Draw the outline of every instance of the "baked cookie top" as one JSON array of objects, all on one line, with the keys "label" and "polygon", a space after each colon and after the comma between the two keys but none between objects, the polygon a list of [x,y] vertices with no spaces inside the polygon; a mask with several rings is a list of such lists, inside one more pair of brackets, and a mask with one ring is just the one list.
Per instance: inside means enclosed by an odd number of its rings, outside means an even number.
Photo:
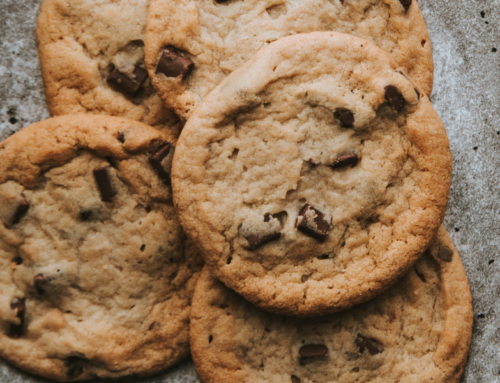
[{"label": "baked cookie top", "polygon": [[201,249],[206,262],[215,276],[257,305],[272,311],[294,315],[317,315],[344,309],[367,300],[391,285],[409,269],[428,245],[443,219],[448,197],[451,175],[451,155],[445,129],[427,97],[416,88],[385,52],[365,40],[332,32],[317,32],[283,38],[260,51],[245,66],[234,72],[199,105],[185,126],[176,150],[172,172],[174,201],[184,228]]},{"label": "baked cookie top", "polygon": [[187,119],[197,104],[229,74],[243,65],[261,48],[278,39],[290,35],[319,31],[334,31],[350,34],[367,39],[390,53],[398,64],[419,86],[424,93],[431,95],[433,80],[433,61],[430,41],[426,25],[416,0],[152,0],[148,20],[145,42],[146,64],[154,86],[168,107],[173,108],[180,117]]},{"label": "baked cookie top", "polygon": [[201,256],[186,240],[173,208],[168,178],[173,146],[166,136],[155,129],[132,120],[113,117],[79,115],[52,118],[23,129],[0,144],[0,356],[22,369],[48,378],[65,381],[82,380],[98,377],[117,377],[131,374],[146,375],[165,369],[189,354],[189,321],[191,297],[202,266]]},{"label": "baked cookie top", "polygon": [[201,381],[205,383],[231,382],[236,383],[267,382],[308,383],[316,382],[355,383],[375,383],[420,382],[450,383],[459,382],[465,364],[470,342],[473,322],[470,290],[465,272],[458,254],[445,230],[441,228],[427,252],[397,284],[373,300],[346,311],[317,318],[299,319],[269,313],[255,307],[211,276],[208,269],[204,269],[195,290],[191,320],[191,350]]},{"label": "baked cookie top", "polygon": [[151,84],[146,69],[144,59],[144,37],[150,0],[121,1],[105,0],[43,0],[36,30],[42,72],[49,109],[53,115],[83,113],[109,115],[134,119],[163,130],[177,137],[181,126],[175,114],[164,107],[163,103]]}]

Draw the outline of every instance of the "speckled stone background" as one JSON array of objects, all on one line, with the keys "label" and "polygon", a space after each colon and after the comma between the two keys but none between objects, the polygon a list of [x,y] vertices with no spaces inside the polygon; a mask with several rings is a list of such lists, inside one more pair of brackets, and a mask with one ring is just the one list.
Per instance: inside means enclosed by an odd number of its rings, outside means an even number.
[{"label": "speckled stone background", "polygon": [[[461,254],[470,280],[474,304],[474,330],[471,349],[463,381],[469,383],[483,383],[500,382],[500,224],[500,51],[500,0],[419,0],[431,35],[435,62],[435,87],[431,99],[444,122],[449,136],[454,160],[453,181],[445,225]],[[0,0],[0,140],[30,124],[49,117],[45,104],[34,33],[40,0]],[[198,381],[191,361],[187,361],[172,369],[149,379],[130,378],[105,382],[144,383],[189,383]],[[0,383],[48,382],[22,373],[0,360]]]}]

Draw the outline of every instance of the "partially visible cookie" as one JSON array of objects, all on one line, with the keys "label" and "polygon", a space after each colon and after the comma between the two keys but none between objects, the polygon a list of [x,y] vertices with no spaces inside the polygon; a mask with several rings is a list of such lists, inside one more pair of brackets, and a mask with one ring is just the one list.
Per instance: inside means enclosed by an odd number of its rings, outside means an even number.
[{"label": "partially visible cookie", "polygon": [[0,356],[20,368],[48,378],[64,381],[84,380],[96,377],[116,377],[133,374],[148,375],[169,367],[189,354],[189,321],[191,297],[202,266],[201,258],[193,245],[187,242],[172,205],[169,173],[174,144],[161,132],[136,121],[113,117],[79,115],[52,118],[23,129],[0,144]]},{"label": "partially visible cookie", "polygon": [[230,287],[258,306],[282,314],[305,316],[319,315],[341,310],[368,300],[390,286],[412,266],[429,243],[443,220],[451,181],[451,155],[445,129],[426,95],[418,90],[384,51],[365,40],[333,32],[318,32],[284,38],[267,46],[225,80],[198,106],[184,128],[175,153],[172,175],[175,205],[184,228],[200,248],[212,273]]},{"label": "partially visible cookie", "polygon": [[462,375],[470,343],[473,322],[470,290],[466,275],[458,254],[445,230],[441,228],[427,252],[397,284],[373,300],[344,312],[318,318],[298,319],[271,314],[255,307],[211,276],[207,268],[204,269],[196,287],[191,318],[191,351],[202,383],[230,382],[235,383],[277,382],[296,383],[328,382],[343,383],[403,383],[416,382],[457,383]]},{"label": "partially visible cookie", "polygon": [[412,78],[427,96],[431,94],[433,85],[433,60],[430,40],[426,25],[416,0],[152,0],[148,20],[145,42],[146,64],[154,86],[168,107],[173,108],[180,117],[187,119],[197,104],[229,74],[240,67],[260,49],[270,43],[285,36],[318,31],[334,31],[350,34],[367,39],[390,53],[399,67]]},{"label": "partially visible cookie", "polygon": [[166,108],[152,86],[147,73],[144,60],[144,36],[150,0],[123,1],[103,0],[43,0],[37,26],[37,37],[40,60],[48,105],[52,115],[62,115],[80,113],[109,115],[134,119],[160,129],[174,136],[179,134],[181,126],[175,114]]}]

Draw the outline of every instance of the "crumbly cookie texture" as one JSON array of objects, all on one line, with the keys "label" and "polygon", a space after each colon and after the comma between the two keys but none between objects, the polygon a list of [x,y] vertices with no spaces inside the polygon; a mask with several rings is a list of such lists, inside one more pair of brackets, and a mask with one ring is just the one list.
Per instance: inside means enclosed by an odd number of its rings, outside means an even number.
[{"label": "crumbly cookie texture", "polygon": [[427,95],[431,95],[433,82],[433,61],[430,41],[426,25],[416,0],[225,0],[152,0],[148,20],[145,42],[146,64],[154,86],[168,107],[173,108],[180,117],[187,119],[197,104],[229,74],[245,64],[259,49],[280,38],[290,35],[319,31],[335,31],[350,34],[367,39],[390,53],[398,64],[419,86]]},{"label": "crumbly cookie texture", "polygon": [[317,382],[354,383],[368,382],[372,383],[421,382],[450,383],[458,382],[463,372],[470,343],[473,322],[470,290],[465,272],[458,254],[445,230],[441,228],[427,252],[397,284],[373,300],[349,310],[323,317],[302,319],[281,316],[258,309],[211,276],[208,269],[204,269],[195,290],[191,320],[191,349],[200,379],[205,383],[231,382],[235,383],[266,382],[309,383]]},{"label": "crumbly cookie texture", "polygon": [[43,0],[36,31],[45,92],[49,108],[53,115],[61,115],[81,113],[109,115],[134,119],[155,127],[177,138],[182,126],[174,113],[166,108],[154,89],[148,76],[144,60],[144,37],[150,0],[121,1],[105,0]]},{"label": "crumbly cookie texture", "polygon": [[22,369],[52,379],[63,381],[85,380],[96,377],[113,377],[151,374],[169,367],[189,354],[189,319],[192,294],[202,267],[201,257],[192,244],[186,240],[172,204],[169,175],[174,143],[159,131],[136,121],[113,117],[77,115],[52,118],[25,128],[0,144],[0,356]]},{"label": "crumbly cookie texture", "polygon": [[172,173],[174,201],[184,228],[202,250],[206,262],[215,276],[258,306],[279,313],[302,316],[323,314],[340,310],[368,300],[390,286],[410,268],[428,245],[442,221],[447,203],[451,176],[451,155],[444,127],[426,96],[416,88],[385,52],[365,40],[332,32],[317,32],[283,38],[260,51],[242,68],[234,72],[199,105],[184,128],[175,153]]}]

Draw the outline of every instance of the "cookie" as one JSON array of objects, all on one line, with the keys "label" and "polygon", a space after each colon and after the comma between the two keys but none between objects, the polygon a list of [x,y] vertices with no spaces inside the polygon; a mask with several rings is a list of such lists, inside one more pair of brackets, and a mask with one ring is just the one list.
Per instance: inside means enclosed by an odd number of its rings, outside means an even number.
[{"label": "cookie", "polygon": [[240,383],[269,382],[304,383],[321,382],[343,383],[366,382],[374,383],[419,382],[449,383],[458,382],[463,372],[470,343],[473,322],[470,290],[465,272],[458,254],[445,230],[441,228],[427,252],[397,284],[373,300],[344,312],[316,318],[301,319],[271,314],[255,307],[211,276],[208,269],[204,269],[195,290],[191,321],[191,350],[200,380],[205,383],[226,382]]},{"label": "cookie", "polygon": [[332,32],[317,32],[283,38],[260,51],[245,66],[234,72],[199,105],[183,129],[174,158],[172,173],[174,201],[184,228],[200,248],[213,274],[256,305],[278,313],[301,316],[326,314],[364,302],[390,286],[412,266],[431,240],[443,219],[448,198],[451,176],[451,155],[445,129],[429,100],[406,76],[385,52],[365,40]]},{"label": "cookie", "polygon": [[139,0],[132,2],[119,2],[110,0],[43,0],[36,31],[41,66],[48,106],[52,115],[62,115],[79,113],[109,115],[134,119],[155,127],[177,137],[181,127],[178,119],[172,111],[166,109],[153,87],[147,73],[144,60],[144,36],[150,0]]},{"label": "cookie", "polygon": [[172,157],[173,145],[162,132],[135,121],[114,117],[80,115],[56,117],[25,128],[0,144],[0,356],[20,368],[51,379],[73,381],[102,377],[151,374],[169,367],[189,354],[189,328],[190,304],[196,281],[201,271],[202,260],[195,248],[186,240],[172,205],[168,164]]},{"label": "cookie", "polygon": [[187,119],[197,104],[229,74],[243,65],[261,48],[278,39],[290,35],[319,31],[335,31],[350,34],[367,39],[390,53],[398,65],[404,69],[427,95],[431,95],[433,82],[433,61],[430,40],[426,25],[416,0],[210,0],[152,0],[148,20],[145,42],[146,64],[154,86],[168,107],[173,108],[180,117]]}]

